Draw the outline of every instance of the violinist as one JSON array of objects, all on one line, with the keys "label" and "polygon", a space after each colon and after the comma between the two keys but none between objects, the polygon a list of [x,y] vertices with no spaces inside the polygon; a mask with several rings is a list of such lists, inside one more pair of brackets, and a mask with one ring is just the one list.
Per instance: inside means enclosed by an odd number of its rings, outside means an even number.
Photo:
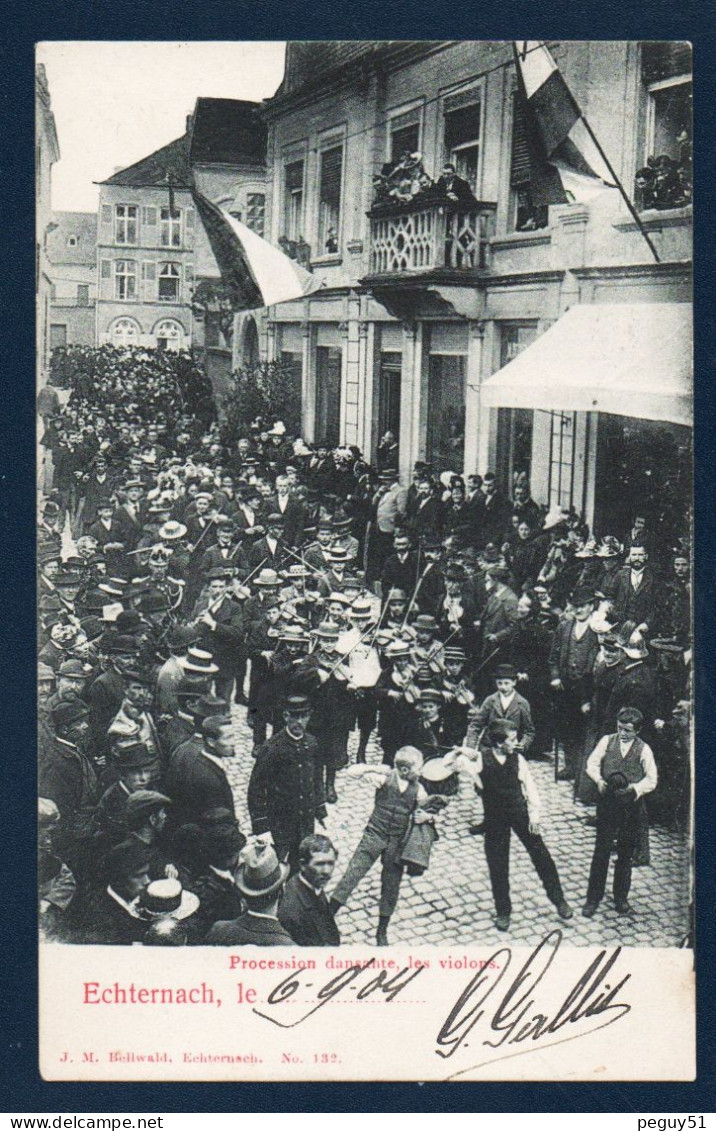
[{"label": "violinist", "polygon": [[[442,714],[444,706],[443,692],[436,686],[423,686],[420,690],[412,724],[403,740],[421,751],[427,764],[434,759],[442,759],[454,746],[446,731]],[[445,796],[454,796],[459,790],[458,766],[449,775],[436,781],[423,778],[423,783],[429,794],[439,793]]]},{"label": "violinist", "polygon": [[201,579],[205,581],[212,569],[219,567],[226,568],[232,564],[234,525],[231,520],[227,518],[217,523],[216,530],[216,543],[207,548],[201,560],[199,571]]},{"label": "violinist", "polygon": [[374,691],[378,709],[378,731],[383,753],[383,763],[392,767],[396,752],[403,745],[406,728],[414,726],[419,690],[414,681],[415,669],[411,661],[411,647],[408,641],[399,639],[388,643],[383,653],[386,663]]},{"label": "violinist", "polygon": [[445,581],[446,593],[439,612],[440,625],[445,635],[455,633],[467,653],[474,654],[478,644],[477,631],[474,624],[478,615],[476,606],[464,591],[466,576],[463,570],[457,566],[452,566],[445,572]]},{"label": "violinist", "polygon": [[438,638],[438,623],[432,615],[420,614],[412,624],[416,635],[412,650],[412,658],[416,667],[426,668],[434,679],[442,679],[444,671],[443,645]]},{"label": "violinist", "polygon": [[347,682],[354,693],[354,720],[359,732],[359,742],[356,759],[358,763],[365,762],[368,741],[376,724],[377,702],[374,691],[382,672],[378,649],[373,645],[376,633],[371,602],[365,599],[357,599],[348,609],[349,629],[340,636],[337,643],[337,652],[344,654],[350,675]]},{"label": "violinist", "polygon": [[462,743],[467,732],[469,711],[475,705],[475,697],[469,687],[466,672],[467,658],[464,650],[458,646],[446,646],[444,653],[445,671],[442,687],[443,700],[442,715],[443,726],[447,740],[457,745]]},{"label": "violinist", "polygon": [[406,638],[415,641],[415,633],[412,627],[405,622],[408,608],[408,602],[405,590],[398,588],[388,590],[386,607],[382,622],[382,629],[394,640]]},{"label": "violinist", "polygon": [[335,785],[336,773],[348,764],[347,743],[354,710],[348,682],[349,670],[335,650],[340,630],[333,622],[325,620],[312,633],[315,649],[295,668],[291,689],[292,693],[308,695],[312,703],[311,732],[318,743],[318,756],[323,767],[326,802],[334,805],[337,800]]},{"label": "violinist", "polygon": [[236,702],[244,702],[243,687],[246,671],[246,654],[244,642],[245,627],[244,612],[239,604],[230,593],[229,584],[232,579],[232,571],[221,567],[217,567],[210,572],[208,589],[195,606],[193,623],[197,630],[199,645],[211,653],[219,669],[215,682],[216,694],[230,702],[232,691],[235,685]]},{"label": "violinist", "polygon": [[250,622],[246,635],[246,647],[251,666],[249,685],[247,720],[252,729],[255,746],[266,740],[266,717],[258,718],[258,697],[260,689],[268,677],[270,664],[277,646],[280,630],[281,605],[277,596],[269,594],[264,600],[260,614]]}]

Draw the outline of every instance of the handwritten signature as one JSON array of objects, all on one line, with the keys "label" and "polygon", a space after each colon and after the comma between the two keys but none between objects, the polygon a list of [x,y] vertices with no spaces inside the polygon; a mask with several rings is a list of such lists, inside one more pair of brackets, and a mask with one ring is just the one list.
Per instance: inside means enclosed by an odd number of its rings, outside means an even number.
[{"label": "handwritten signature", "polygon": [[[563,940],[562,932],[556,928],[544,937],[515,974],[512,949],[504,946],[493,953],[466,985],[449,1010],[435,1038],[435,1054],[446,1060],[474,1045],[501,1052],[454,1071],[452,1078],[471,1072],[485,1064],[587,1036],[624,1018],[633,1008],[626,1001],[617,999],[632,974],[616,971],[622,947],[600,951],[563,995],[557,980],[559,976],[557,966],[547,978]],[[387,1004],[395,1000],[413,981],[432,972],[423,967],[375,971],[373,961],[350,967],[318,987],[304,978],[312,971],[292,972],[271,991],[262,1010],[255,1007],[252,1012],[282,1028],[295,1028],[343,994],[359,1002],[378,994]],[[306,1011],[287,1010],[289,1004],[305,1006],[305,993],[314,990],[312,1006]],[[556,1007],[540,1005],[540,996],[549,1001],[561,999]]]},{"label": "handwritten signature", "polygon": [[[616,967],[621,951],[619,946],[610,954],[602,949],[568,990],[555,1011],[543,1012],[535,999],[537,990],[552,966],[562,941],[562,931],[554,930],[547,935],[532,952],[517,974],[509,980],[508,973],[514,962],[511,948],[504,947],[495,952],[481,971],[472,978],[451,1009],[438,1033],[436,1054],[445,1059],[451,1058],[462,1046],[468,1047],[467,1037],[481,1025],[478,1043],[487,1048],[504,1050],[531,1041],[531,1047],[505,1052],[499,1057],[491,1056],[453,1074],[458,1076],[475,1070],[484,1064],[533,1051],[538,1041],[541,1048],[580,1038],[615,1023],[631,1011],[631,1004],[615,1000],[632,976],[627,972],[617,980]],[[548,979],[542,989],[549,994],[554,988],[554,976],[550,987]]]}]

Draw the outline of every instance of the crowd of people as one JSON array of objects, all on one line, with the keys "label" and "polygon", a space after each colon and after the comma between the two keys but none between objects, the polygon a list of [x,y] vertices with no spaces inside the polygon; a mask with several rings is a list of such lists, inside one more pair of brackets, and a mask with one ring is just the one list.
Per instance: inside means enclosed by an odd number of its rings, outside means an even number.
[{"label": "crowd of people", "polygon": [[[54,478],[41,495],[38,520],[40,920],[45,937],[59,941],[151,945],[339,945],[341,909],[378,859],[382,868],[376,942],[385,945],[403,874],[425,871],[442,814],[456,796],[474,798],[474,818],[463,834],[483,838],[499,930],[510,927],[509,845],[512,830],[523,843],[558,918],[573,917],[544,831],[532,762],[554,762],[554,790],[572,790],[575,820],[595,825],[594,858],[580,913],[593,917],[603,899],[612,850],[617,846],[613,892],[617,911],[628,915],[632,866],[648,864],[650,823],[686,831],[689,809],[691,613],[688,527],[677,546],[663,544],[637,507],[630,530],[592,534],[577,514],[536,504],[524,474],[503,494],[493,473],[464,477],[416,463],[410,485],[402,484],[389,450],[374,469],[356,448],[330,449],[288,436],[282,422],[253,421],[232,451],[222,447],[213,413],[189,413],[160,365],[103,353],[96,381],[75,386],[66,407],[48,406],[43,441],[53,452]],[[322,827],[348,775],[375,789],[375,804],[361,840],[334,884],[338,851]],[[246,720],[254,737],[246,803],[252,827],[241,829],[228,775],[237,720]],[[116,374],[136,365],[130,385]]]}]

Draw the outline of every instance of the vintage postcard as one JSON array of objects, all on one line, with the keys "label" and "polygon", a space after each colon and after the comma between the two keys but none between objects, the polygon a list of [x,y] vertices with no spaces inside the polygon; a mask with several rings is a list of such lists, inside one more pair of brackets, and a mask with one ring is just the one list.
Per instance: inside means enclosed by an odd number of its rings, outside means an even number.
[{"label": "vintage postcard", "polygon": [[45,1081],[555,1080],[689,1081],[695,1078],[695,998],[692,918],[692,63],[689,43],[668,41],[41,42],[36,57],[40,1069]]}]

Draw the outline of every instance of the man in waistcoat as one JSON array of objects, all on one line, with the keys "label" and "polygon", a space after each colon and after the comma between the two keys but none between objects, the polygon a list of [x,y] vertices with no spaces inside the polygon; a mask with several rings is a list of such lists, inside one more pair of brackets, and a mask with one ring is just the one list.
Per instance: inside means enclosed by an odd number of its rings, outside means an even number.
[{"label": "man in waistcoat", "polygon": [[487,749],[476,751],[475,768],[479,777],[484,809],[485,852],[496,911],[495,926],[503,932],[509,929],[512,906],[510,894],[509,865],[511,832],[515,833],[525,848],[541,881],[547,896],[562,920],[571,920],[573,913],[564,896],[556,866],[541,834],[542,823],[540,798],[527,762],[518,751],[518,726],[507,718],[493,720],[488,727]]},{"label": "man in waistcoat", "polygon": [[617,850],[613,884],[615,908],[619,914],[629,914],[632,910],[628,898],[631,883],[632,867],[645,795],[654,790],[657,784],[657,771],[652,750],[638,736],[644,718],[637,708],[623,707],[617,715],[617,733],[603,736],[588,758],[586,772],[598,789],[596,838],[586,899],[582,912],[585,918],[592,918],[604,895],[612,846],[616,837]]}]

